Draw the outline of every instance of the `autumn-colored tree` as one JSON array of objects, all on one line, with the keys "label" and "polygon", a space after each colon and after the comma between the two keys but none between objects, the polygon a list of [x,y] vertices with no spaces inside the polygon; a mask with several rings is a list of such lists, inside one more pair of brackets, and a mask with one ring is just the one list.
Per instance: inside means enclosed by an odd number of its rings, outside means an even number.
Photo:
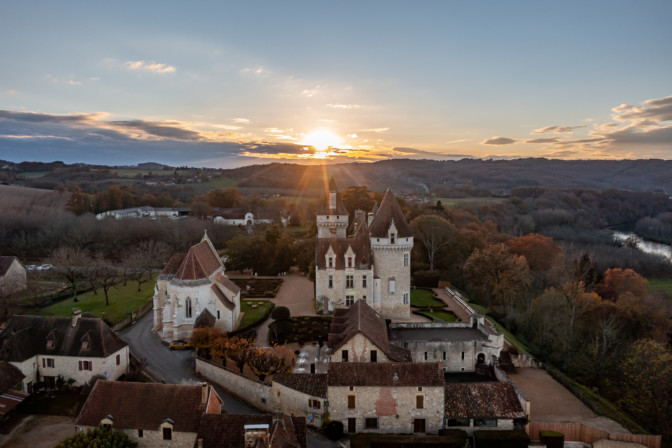
[{"label": "autumn-colored tree", "polygon": [[201,201],[195,201],[191,203],[190,210],[190,215],[203,219],[207,217],[211,212],[210,206],[206,203]]},{"label": "autumn-colored tree", "polygon": [[524,236],[513,238],[507,241],[507,245],[511,253],[524,256],[530,269],[533,273],[541,271],[547,271],[553,267],[557,262],[557,258],[561,255],[562,251],[561,247],[552,238],[537,234],[529,234]]},{"label": "autumn-colored tree", "polygon": [[444,218],[436,215],[421,215],[411,221],[410,226],[413,231],[415,239],[423,244],[429,261],[430,271],[433,271],[435,266],[435,258],[438,252],[447,247],[456,232],[455,226]]},{"label": "autumn-colored tree", "polygon": [[344,206],[349,211],[351,219],[353,217],[356,210],[362,210],[367,212],[371,211],[375,202],[372,192],[368,188],[367,186],[353,186],[342,192],[341,196]]},{"label": "autumn-colored tree", "polygon": [[226,353],[226,357],[232,360],[238,368],[242,375],[245,366],[254,355],[254,341],[249,339],[241,338],[228,338],[224,346]]},{"label": "autumn-colored tree", "polygon": [[637,297],[645,297],[648,293],[648,281],[632,269],[611,268],[605,271],[603,280],[599,284],[597,290],[601,297],[607,300],[617,301],[620,297],[626,293],[630,293]]},{"label": "autumn-colored tree", "polygon": [[530,284],[531,278],[527,262],[523,256],[511,254],[504,243],[491,245],[482,250],[478,249],[468,258],[464,266],[464,271],[467,278],[475,287],[479,287],[485,290],[498,306],[502,307],[507,311],[511,311],[516,301],[525,291]]},{"label": "autumn-colored tree", "polygon": [[635,416],[651,425],[653,429],[668,437],[672,436],[672,383],[672,349],[650,339],[642,339],[633,344],[628,354],[622,363],[621,368],[622,375],[621,379],[622,393],[619,403]]},{"label": "autumn-colored tree", "polygon": [[190,344],[196,349],[210,349],[217,338],[222,337],[227,335],[220,329],[213,327],[203,327],[201,328],[195,328],[192,333],[190,340]]},{"label": "autumn-colored tree", "polygon": [[77,215],[81,215],[92,211],[91,197],[87,194],[82,192],[81,190],[77,189],[76,191],[72,192],[66,204],[66,210],[70,211]]},{"label": "autumn-colored tree", "polygon": [[206,196],[206,201],[210,207],[231,208],[241,207],[243,200],[235,187],[230,187],[224,190],[220,188],[209,191]]},{"label": "autumn-colored tree", "polygon": [[291,371],[291,357],[293,356],[286,346],[263,347],[254,348],[250,350],[251,355],[247,362],[248,365],[254,374],[258,377],[260,381],[264,381],[269,376],[279,373],[287,373]]}]

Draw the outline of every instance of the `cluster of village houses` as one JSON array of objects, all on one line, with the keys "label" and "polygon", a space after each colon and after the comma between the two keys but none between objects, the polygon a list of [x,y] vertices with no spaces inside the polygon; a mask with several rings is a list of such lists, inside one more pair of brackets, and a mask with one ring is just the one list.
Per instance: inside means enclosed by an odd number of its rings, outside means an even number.
[{"label": "cluster of village houses", "polygon": [[[273,415],[221,415],[221,400],[207,383],[195,386],[116,382],[129,369],[129,346],[100,319],[77,312],[70,318],[26,316],[13,316],[0,334],[1,413],[6,413],[38,386],[54,388],[61,379],[78,386],[86,383],[94,376],[100,376],[76,422],[77,430],[103,425],[124,431],[140,446],[241,446],[306,447],[306,424],[319,427],[327,419],[342,422],[346,433],[362,432],[435,434],[442,428],[479,429],[523,429],[528,420],[531,404],[499,366],[505,338],[465,304],[470,316],[465,321],[454,323],[410,322],[410,255],[414,237],[391,191],[369,214],[358,210],[351,224],[333,179],[325,202],[317,217],[315,303],[317,311],[333,315],[327,345],[309,370],[297,367],[293,373],[278,374],[262,384],[197,356],[195,369],[200,376],[223,386],[256,407]],[[232,332],[240,319],[240,289],[226,276],[221,259],[207,234],[185,254],[175,254],[158,277],[153,302],[153,329],[164,341],[187,340],[195,328],[209,326]]]}]

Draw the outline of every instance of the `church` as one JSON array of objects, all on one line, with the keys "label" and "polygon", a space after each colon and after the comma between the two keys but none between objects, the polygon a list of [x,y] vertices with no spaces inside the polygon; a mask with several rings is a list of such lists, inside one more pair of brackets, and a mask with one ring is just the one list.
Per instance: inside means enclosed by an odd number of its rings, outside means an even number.
[{"label": "church", "polygon": [[225,275],[224,266],[206,232],[201,241],[190,248],[187,253],[173,255],[164,269],[158,277],[153,299],[154,323],[153,328],[165,341],[186,340],[190,338],[194,328],[201,326],[213,326],[227,332],[233,331],[237,325],[240,314],[240,288]]},{"label": "church", "polygon": [[333,177],[329,184],[328,194],[317,215],[317,226],[315,270],[316,306],[317,312],[330,313],[336,309],[349,307],[361,299],[387,319],[410,320],[410,258],[413,245],[413,234],[392,192],[388,188],[380,205],[369,213],[359,210],[355,211],[353,221],[349,224],[349,214],[344,205]]}]

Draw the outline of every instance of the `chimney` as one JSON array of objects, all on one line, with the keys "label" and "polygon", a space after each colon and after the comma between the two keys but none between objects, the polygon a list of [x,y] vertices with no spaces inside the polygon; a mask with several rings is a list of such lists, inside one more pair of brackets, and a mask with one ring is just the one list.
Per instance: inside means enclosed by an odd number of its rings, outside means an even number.
[{"label": "chimney", "polygon": [[200,438],[197,441],[197,448],[203,448],[204,444],[203,446],[203,440],[204,439]]},{"label": "chimney", "polygon": [[257,441],[262,441],[262,446],[268,446],[269,430],[269,424],[256,424],[254,425],[244,425],[245,434],[244,437],[244,448],[255,448]]},{"label": "chimney", "polygon": [[81,310],[79,309],[73,309],[72,320],[72,327],[76,327],[80,318],[81,318]]},{"label": "chimney", "polygon": [[201,383],[202,389],[202,404],[207,404],[208,400],[209,391],[209,387],[207,382],[203,382]]}]

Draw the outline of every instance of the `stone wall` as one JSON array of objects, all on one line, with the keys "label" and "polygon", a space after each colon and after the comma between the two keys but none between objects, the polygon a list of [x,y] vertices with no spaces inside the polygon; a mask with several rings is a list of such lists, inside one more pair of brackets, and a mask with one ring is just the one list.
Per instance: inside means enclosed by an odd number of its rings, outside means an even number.
[{"label": "stone wall", "polygon": [[357,333],[335,352],[331,355],[330,360],[332,362],[343,362],[342,355],[343,349],[348,351],[348,362],[371,362],[371,350],[377,350],[377,362],[388,362],[390,361],[382,350],[367,338],[360,333]]},{"label": "stone wall", "polygon": [[[375,276],[380,279],[381,314],[386,318],[410,320],[410,252],[413,246],[413,237],[409,238],[396,238],[395,244],[390,244],[388,238],[372,238],[371,243],[374,265]],[[395,284],[394,292],[390,291],[390,278],[394,278]],[[404,254],[409,254],[408,266],[404,266]],[[403,303],[404,294],[408,294],[408,304]]]},{"label": "stone wall", "polygon": [[[350,295],[354,296],[354,301],[366,298],[366,302],[371,306],[373,303],[373,269],[364,269],[360,270],[352,268],[347,268],[343,270],[337,270],[334,268],[316,269],[316,297],[323,301],[328,299],[328,303],[324,303],[324,311],[332,312],[336,308],[346,308],[346,295]],[[354,279],[354,288],[346,288],[346,275],[353,275]],[[362,276],[367,275],[367,288],[362,287]],[[329,275],[333,276],[333,288],[329,288]]]},{"label": "stone wall", "polygon": [[272,395],[272,388],[268,385],[256,380],[242,376],[237,372],[231,371],[200,357],[195,357],[195,372],[199,375],[221,386],[233,395],[256,408],[270,412],[274,411],[275,406],[275,402]]},{"label": "stone wall", "polygon": [[[352,387],[352,391],[347,386],[330,386],[328,390],[330,419],[343,422],[345,430],[348,431],[348,418],[355,418],[357,423],[357,432],[400,433],[414,433],[414,419],[425,419],[426,433],[436,433],[442,428],[445,403],[445,389],[440,387]],[[365,418],[378,418],[378,429],[365,429]],[[416,409],[417,396],[423,396],[423,409]],[[355,396],[355,407],[351,409],[348,405],[348,396]]]},{"label": "stone wall", "polygon": [[[138,443],[138,448],[192,448],[196,445],[197,433],[187,432],[180,432],[172,431],[171,436],[172,440],[163,440],[163,429],[153,430],[142,429],[142,437],[138,437],[139,433],[139,429],[117,428],[114,428],[126,434],[132,442]],[[76,426],[76,432],[85,431],[88,429],[95,429],[94,427]]]},{"label": "stone wall", "polygon": [[[302,416],[306,417],[306,422],[317,427],[321,427],[323,415],[326,412],[325,405],[326,398],[316,397],[298,391],[273,381],[272,386],[272,395],[275,401],[274,410],[293,416]],[[315,406],[314,401],[318,401],[319,405]],[[310,415],[312,419],[308,418]]]}]

